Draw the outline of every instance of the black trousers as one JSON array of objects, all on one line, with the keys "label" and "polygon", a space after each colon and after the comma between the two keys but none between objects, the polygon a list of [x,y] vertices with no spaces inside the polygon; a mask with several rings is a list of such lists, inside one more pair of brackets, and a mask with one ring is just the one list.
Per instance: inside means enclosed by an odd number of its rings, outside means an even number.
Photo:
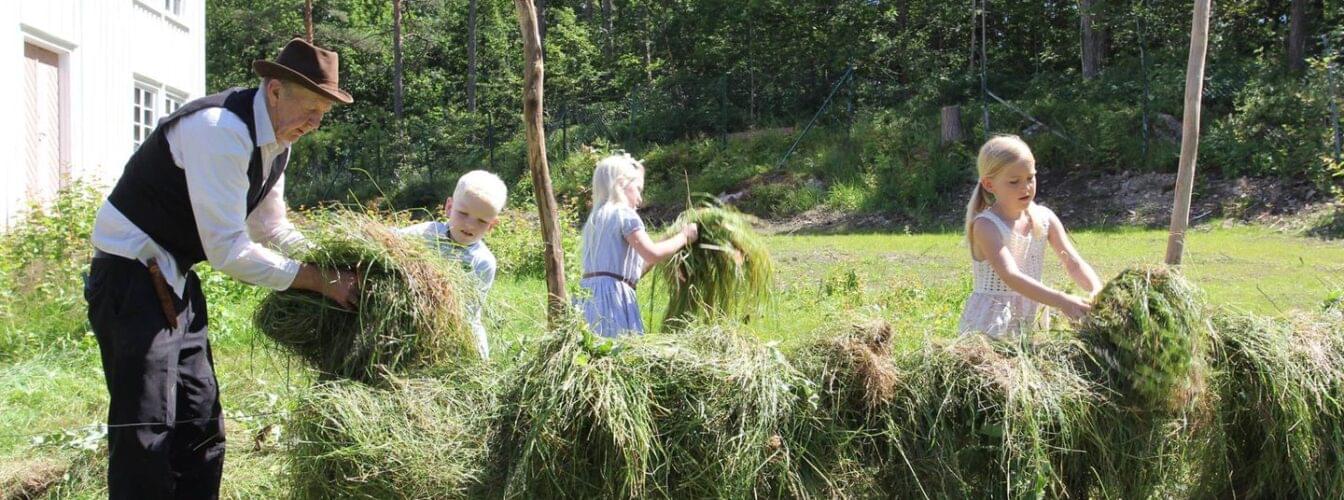
[{"label": "black trousers", "polygon": [[207,330],[207,309],[196,273],[190,271],[183,299],[174,298],[179,327],[170,328],[147,267],[138,261],[100,253],[93,259],[84,289],[90,323],[99,345],[110,401],[108,417],[109,460],[108,471],[109,498],[118,499],[218,498],[224,455],[224,429]]}]

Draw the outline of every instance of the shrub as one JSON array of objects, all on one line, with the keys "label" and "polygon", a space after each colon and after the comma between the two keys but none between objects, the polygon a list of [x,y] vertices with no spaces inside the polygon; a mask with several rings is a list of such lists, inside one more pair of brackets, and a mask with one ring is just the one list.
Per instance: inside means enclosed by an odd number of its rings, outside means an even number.
[{"label": "shrub", "polygon": [[87,270],[92,250],[90,240],[95,214],[103,199],[102,194],[90,185],[76,182],[59,191],[55,199],[45,206],[33,206],[8,232],[0,236],[0,283],[5,291],[0,293],[0,348],[0,358],[25,355],[47,349],[61,349],[80,341],[89,330],[83,293],[82,277]]}]

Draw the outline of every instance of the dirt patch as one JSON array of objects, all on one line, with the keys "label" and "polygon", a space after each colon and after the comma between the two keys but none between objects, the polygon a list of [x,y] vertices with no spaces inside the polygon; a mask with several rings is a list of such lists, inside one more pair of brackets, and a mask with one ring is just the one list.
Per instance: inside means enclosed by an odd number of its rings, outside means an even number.
[{"label": "dirt patch", "polygon": [[[1150,227],[1166,227],[1170,222],[1176,175],[1165,173],[1125,173],[1085,176],[1081,175],[1058,178],[1042,176],[1041,202],[1054,209],[1070,226],[1085,226],[1136,225]],[[1193,225],[1219,218],[1251,222],[1270,223],[1280,218],[1297,214],[1314,205],[1328,203],[1330,198],[1308,181],[1268,178],[1223,178],[1207,176],[1197,177],[1192,197],[1190,217]]]},{"label": "dirt patch", "polygon": [[[1326,193],[1307,181],[1264,178],[1220,178],[1206,175],[1197,179],[1192,197],[1191,224],[1197,226],[1219,218],[1265,225],[1326,236],[1344,234],[1344,209]],[[1169,226],[1174,195],[1175,174],[1122,172],[1101,174],[1041,175],[1038,202],[1053,209],[1068,226],[1074,228],[1115,226],[1119,225],[1160,228]],[[958,229],[963,223],[965,200],[957,198],[948,201],[945,209],[921,217],[900,213],[850,214],[819,207],[788,218],[765,221],[764,231],[779,233],[831,233],[873,231],[920,231]],[[970,191],[972,184],[968,183],[959,191]]]}]

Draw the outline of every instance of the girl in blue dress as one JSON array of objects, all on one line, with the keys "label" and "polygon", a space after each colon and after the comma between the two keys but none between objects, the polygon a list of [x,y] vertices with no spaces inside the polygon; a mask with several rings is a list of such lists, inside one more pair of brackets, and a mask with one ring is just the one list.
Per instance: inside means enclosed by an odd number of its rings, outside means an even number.
[{"label": "girl in blue dress", "polygon": [[627,154],[619,153],[607,157],[597,163],[592,180],[593,206],[582,231],[583,277],[579,285],[588,293],[582,304],[585,319],[593,332],[605,337],[613,337],[623,334],[643,334],[644,328],[635,293],[638,280],[650,267],[672,255],[698,237],[698,227],[692,223],[675,235],[658,242],[652,240],[636,210],[643,202],[644,166]]}]

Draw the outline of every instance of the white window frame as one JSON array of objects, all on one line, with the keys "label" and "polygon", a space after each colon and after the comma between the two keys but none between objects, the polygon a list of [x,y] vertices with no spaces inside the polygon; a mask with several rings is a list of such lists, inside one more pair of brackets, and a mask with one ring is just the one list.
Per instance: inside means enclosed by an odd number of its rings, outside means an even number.
[{"label": "white window frame", "polygon": [[159,97],[163,94],[159,86],[138,80],[133,84],[133,98],[131,103],[133,112],[133,146],[132,151],[137,150],[146,141],[153,130],[159,117]]},{"label": "white window frame", "polygon": [[177,26],[181,30],[189,32],[191,28],[187,22],[187,15],[189,8],[189,0],[131,0],[136,4],[147,10],[151,13],[172,24]]},{"label": "white window frame", "polygon": [[[156,80],[136,73],[133,79],[133,98],[131,102],[133,113],[133,151],[143,144],[160,120],[178,109],[190,100],[190,94],[172,86],[166,85]],[[150,112],[148,123],[142,123],[145,118],[144,112],[147,108]],[[137,98],[143,101],[146,94],[150,96],[147,107],[145,102],[136,103]],[[137,140],[136,134],[142,134]]]},{"label": "white window frame", "polygon": [[169,87],[165,87],[163,94],[163,109],[161,115],[163,117],[169,116],[183,106],[187,101],[184,93],[175,90]]}]

